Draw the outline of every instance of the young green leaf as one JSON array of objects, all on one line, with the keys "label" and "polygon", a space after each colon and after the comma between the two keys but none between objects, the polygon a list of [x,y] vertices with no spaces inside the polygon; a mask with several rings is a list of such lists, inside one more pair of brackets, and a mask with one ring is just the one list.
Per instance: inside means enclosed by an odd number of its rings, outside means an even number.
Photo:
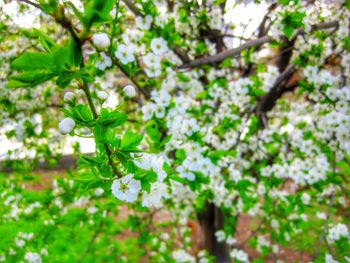
[{"label": "young green leaf", "polygon": [[55,66],[54,60],[52,56],[51,55],[46,53],[32,52],[25,52],[20,56],[13,61],[11,65],[13,69],[19,70],[22,71],[29,71],[46,69],[47,70],[50,68],[54,68]]},{"label": "young green leaf", "polygon": [[15,88],[22,87],[35,86],[48,80],[54,77],[54,73],[49,69],[45,70],[46,69],[40,69],[42,70],[26,71],[25,72],[15,75],[11,76],[9,81],[6,86],[9,88]]},{"label": "young green leaf", "polygon": [[120,149],[122,150],[129,151],[138,150],[137,147],[140,143],[142,141],[143,137],[141,134],[133,133],[132,131],[128,130],[127,130],[122,138],[121,143]]},{"label": "young green leaf", "polygon": [[108,127],[98,124],[94,127],[93,131],[95,139],[97,143],[102,143],[106,141],[107,131],[108,133]]},{"label": "young green leaf", "polygon": [[105,126],[116,127],[122,125],[126,120],[128,116],[122,112],[116,111],[109,112],[108,110],[104,108],[101,111],[99,122],[101,125]]}]

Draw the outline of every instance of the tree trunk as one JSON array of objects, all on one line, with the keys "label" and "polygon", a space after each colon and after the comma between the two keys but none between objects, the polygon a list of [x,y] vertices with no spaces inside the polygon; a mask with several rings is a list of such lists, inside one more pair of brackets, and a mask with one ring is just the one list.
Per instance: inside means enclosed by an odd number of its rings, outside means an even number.
[{"label": "tree trunk", "polygon": [[207,203],[206,208],[202,212],[198,213],[198,217],[201,229],[202,237],[203,239],[202,248],[207,250],[211,255],[215,257],[215,262],[220,263],[227,263],[231,262],[230,255],[229,256],[230,251],[229,246],[224,242],[217,242],[215,235],[215,231],[223,229],[224,218],[222,213],[218,207],[211,203]]}]

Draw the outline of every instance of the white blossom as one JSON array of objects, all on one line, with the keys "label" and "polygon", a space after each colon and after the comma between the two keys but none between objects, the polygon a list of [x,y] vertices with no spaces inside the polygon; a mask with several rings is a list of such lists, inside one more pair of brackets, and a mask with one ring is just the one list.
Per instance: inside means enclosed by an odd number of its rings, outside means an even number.
[{"label": "white blossom", "polygon": [[135,61],[134,50],[134,49],[129,46],[128,48],[125,44],[122,44],[118,45],[117,49],[114,54],[120,60],[122,64],[127,64],[131,62]]},{"label": "white blossom", "polygon": [[41,263],[42,261],[40,254],[32,252],[27,252],[24,257],[27,262],[30,263]]},{"label": "white blossom", "polygon": [[102,71],[111,66],[112,66],[112,59],[108,56],[107,56],[105,52],[101,52],[100,55],[100,57],[96,60],[95,67]]},{"label": "white blossom", "polygon": [[138,194],[141,189],[141,185],[140,181],[133,179],[133,174],[129,174],[119,179],[114,180],[111,187],[113,195],[120,200],[128,202],[134,202],[137,198]]},{"label": "white blossom", "polygon": [[105,48],[109,47],[110,43],[110,40],[107,34],[105,33],[95,33],[92,37],[93,44],[96,46],[101,49],[105,49]]},{"label": "white blossom", "polygon": [[158,56],[165,54],[168,50],[167,42],[162,38],[160,37],[161,38],[156,38],[152,39],[150,46],[152,50],[155,55],[160,55]]}]

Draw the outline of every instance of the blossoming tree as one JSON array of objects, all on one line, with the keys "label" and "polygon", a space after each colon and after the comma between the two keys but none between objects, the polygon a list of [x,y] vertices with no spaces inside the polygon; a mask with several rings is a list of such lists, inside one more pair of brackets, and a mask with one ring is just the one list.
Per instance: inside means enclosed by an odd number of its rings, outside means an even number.
[{"label": "blossoming tree", "polygon": [[[149,239],[154,211],[164,210],[170,212],[171,235],[160,237],[149,249],[157,252],[146,254],[150,262],[223,262],[252,260],[245,250],[249,246],[258,249],[260,260],[270,253],[278,254],[280,248],[303,233],[316,236],[312,258],[321,262],[344,262],[350,260],[349,220],[350,128],[350,48],[349,25],[350,3],[346,1],[257,1],[256,6],[265,13],[251,34],[245,30],[250,24],[235,23],[235,8],[246,8],[250,1],[205,0],[201,1],[143,0],[38,1],[22,0],[1,3],[1,82],[1,131],[8,139],[20,142],[20,149],[7,152],[12,159],[23,160],[22,165],[31,166],[42,160],[55,164],[62,153],[62,141],[70,137],[93,138],[95,147],[94,154],[81,154],[77,145],[73,146],[78,157],[75,181],[80,192],[92,192],[96,202],[103,206],[102,194],[115,205],[128,207],[148,216],[149,222],[138,231]],[[238,219],[244,213],[257,219],[258,223],[244,241],[234,239]],[[201,252],[194,249],[194,240],[189,239],[191,230],[189,222],[198,222]],[[13,17],[33,14],[36,22],[24,28],[13,23]],[[40,262],[48,253],[26,252],[24,259],[30,262]],[[19,245],[32,238],[23,233],[16,238]],[[311,234],[307,231],[313,227],[306,223],[311,219],[317,221],[317,229]],[[14,255],[2,248],[2,258],[11,259]],[[128,84],[121,86],[118,81],[121,76],[128,79]],[[56,194],[50,202],[59,206]],[[64,190],[74,186],[62,182]],[[15,14],[8,11],[10,5],[16,9]],[[80,260],[91,250],[89,246]],[[2,198],[8,198],[6,191]]]}]

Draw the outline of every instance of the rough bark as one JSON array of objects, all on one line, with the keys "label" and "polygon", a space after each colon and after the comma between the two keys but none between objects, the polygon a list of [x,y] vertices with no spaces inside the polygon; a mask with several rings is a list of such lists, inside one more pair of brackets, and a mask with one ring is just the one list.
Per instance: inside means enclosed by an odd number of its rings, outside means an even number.
[{"label": "rough bark", "polygon": [[224,221],[224,216],[218,207],[211,203],[207,203],[205,210],[199,213],[198,214],[198,218],[200,223],[202,235],[204,239],[203,242],[203,249],[209,250],[209,253],[215,257],[215,262],[220,263],[227,263],[231,262],[230,256],[229,254],[230,250],[228,245],[224,242],[217,242],[215,235],[216,230],[222,230]]}]

